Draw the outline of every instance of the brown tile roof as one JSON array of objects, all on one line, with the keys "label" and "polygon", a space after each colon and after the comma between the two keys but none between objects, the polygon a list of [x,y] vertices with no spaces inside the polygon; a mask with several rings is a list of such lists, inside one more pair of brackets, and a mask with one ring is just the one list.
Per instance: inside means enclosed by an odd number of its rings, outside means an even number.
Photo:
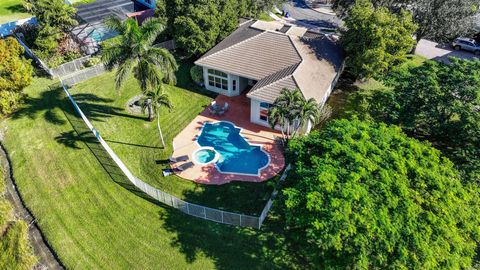
[{"label": "brown tile roof", "polygon": [[[241,27],[201,58],[194,63],[198,65],[220,70],[224,72],[259,81],[246,96],[268,102],[273,103],[283,88],[293,89],[299,88],[306,99],[313,98],[319,102],[323,102],[327,91],[340,70],[344,60],[344,53],[337,43],[326,36],[306,31],[299,28],[289,28],[291,35],[275,31],[263,31],[253,27],[260,24],[253,22],[248,22]],[[255,35],[252,31],[258,31]]]},{"label": "brown tile roof", "polygon": [[266,31],[261,33],[227,48],[205,56],[196,61],[196,64],[224,71],[224,72],[255,80],[260,80],[289,66],[299,63],[301,59],[292,42],[289,36],[279,33]]}]

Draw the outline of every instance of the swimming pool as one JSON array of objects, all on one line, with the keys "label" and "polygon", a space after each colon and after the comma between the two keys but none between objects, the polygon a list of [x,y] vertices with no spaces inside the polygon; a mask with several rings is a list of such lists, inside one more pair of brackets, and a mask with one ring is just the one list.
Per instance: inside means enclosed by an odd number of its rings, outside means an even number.
[{"label": "swimming pool", "polygon": [[104,27],[97,27],[90,32],[89,36],[94,40],[97,42],[101,42],[114,37],[118,35],[119,34],[115,32],[108,29]]},{"label": "swimming pool", "polygon": [[258,145],[252,145],[240,134],[241,129],[229,122],[223,121],[214,123],[206,122],[203,127],[201,133],[197,139],[197,143],[202,147],[212,147],[219,155],[218,160],[214,163],[220,173],[231,173],[235,174],[259,176],[261,170],[268,166],[270,159],[269,155]]}]

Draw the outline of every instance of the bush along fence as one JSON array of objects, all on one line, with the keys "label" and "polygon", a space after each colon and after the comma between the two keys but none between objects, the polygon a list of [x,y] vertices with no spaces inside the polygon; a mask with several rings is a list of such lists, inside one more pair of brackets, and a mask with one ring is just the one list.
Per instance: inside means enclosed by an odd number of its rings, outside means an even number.
[{"label": "bush along fence", "polygon": [[61,65],[55,68],[49,68],[48,65],[37,56],[35,54],[18,35],[14,34],[14,36],[18,41],[24,48],[27,55],[34,60],[34,62],[50,76],[53,78],[59,78],[63,80],[66,84],[70,86],[84,81],[97,76],[101,74],[106,71],[103,64],[97,64],[91,67],[87,67],[89,62],[93,60],[92,56],[86,56],[79,58],[67,63]]},{"label": "bush along fence", "polygon": [[86,125],[96,138],[100,144],[108,154],[115,164],[135,187],[157,201],[177,209],[189,215],[211,221],[219,223],[251,228],[260,229],[272,206],[274,200],[278,192],[278,188],[281,182],[285,180],[287,173],[290,168],[290,165],[286,168],[269,201],[268,201],[259,217],[255,216],[241,214],[215,209],[187,202],[167,193],[153,187],[134,176],[126,166],[103,139],[100,134],[85,115],[69,92],[63,81],[62,83],[63,89],[75,109]]}]

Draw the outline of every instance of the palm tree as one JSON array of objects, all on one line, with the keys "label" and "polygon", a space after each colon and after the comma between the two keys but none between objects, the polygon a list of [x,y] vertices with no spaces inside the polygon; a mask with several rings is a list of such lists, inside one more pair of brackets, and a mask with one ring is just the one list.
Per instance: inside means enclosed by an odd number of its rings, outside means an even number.
[{"label": "palm tree", "polygon": [[273,128],[279,124],[284,136],[290,137],[291,133],[291,128],[292,124],[295,119],[295,111],[297,107],[298,102],[303,99],[303,96],[299,89],[291,91],[285,87],[280,93],[280,95],[275,101],[272,108],[269,112],[269,118],[270,124]]},{"label": "palm tree", "polygon": [[272,128],[279,126],[283,137],[284,143],[286,143],[288,139],[296,136],[302,128],[303,128],[309,123],[315,124],[320,119],[328,118],[329,107],[324,106],[321,110],[314,98],[306,100],[299,89],[291,90],[284,88],[281,92],[279,97],[275,101],[269,112],[268,119]]},{"label": "palm tree", "polygon": [[157,126],[159,134],[160,139],[163,147],[165,147],[165,144],[162,131],[160,125],[160,112],[162,107],[165,107],[171,110],[173,106],[168,94],[164,93],[161,85],[155,90],[146,92],[143,97],[141,101],[143,111],[148,110],[149,112],[149,117],[150,121],[153,121],[153,115],[157,114],[156,115],[157,121]]},{"label": "palm tree", "polygon": [[297,133],[309,123],[315,126],[320,115],[320,110],[318,105],[315,99],[311,98],[307,100],[303,98],[297,103],[297,109],[295,113],[294,129],[292,137],[295,137]]},{"label": "palm tree", "polygon": [[128,19],[123,22],[115,17],[109,17],[105,23],[108,29],[118,32],[119,36],[106,44],[102,54],[102,60],[106,67],[110,70],[117,68],[115,79],[115,86],[118,91],[132,72],[138,82],[143,93],[145,93],[153,89],[157,89],[163,82],[172,84],[176,83],[175,72],[179,68],[174,57],[168,50],[161,48],[153,47],[155,41],[165,28],[160,19],[156,18],[147,19],[140,27],[136,20],[132,19]]}]

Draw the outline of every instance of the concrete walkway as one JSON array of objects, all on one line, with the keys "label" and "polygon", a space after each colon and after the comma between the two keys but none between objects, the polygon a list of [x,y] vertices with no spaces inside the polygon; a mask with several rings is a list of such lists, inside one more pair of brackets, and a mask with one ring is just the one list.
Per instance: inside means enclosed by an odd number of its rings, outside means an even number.
[{"label": "concrete walkway", "polygon": [[465,51],[456,51],[448,44],[440,44],[427,40],[422,39],[418,44],[415,53],[418,55],[426,58],[443,62],[449,62],[448,57],[456,57],[462,59],[469,59],[480,58],[473,53]]}]

